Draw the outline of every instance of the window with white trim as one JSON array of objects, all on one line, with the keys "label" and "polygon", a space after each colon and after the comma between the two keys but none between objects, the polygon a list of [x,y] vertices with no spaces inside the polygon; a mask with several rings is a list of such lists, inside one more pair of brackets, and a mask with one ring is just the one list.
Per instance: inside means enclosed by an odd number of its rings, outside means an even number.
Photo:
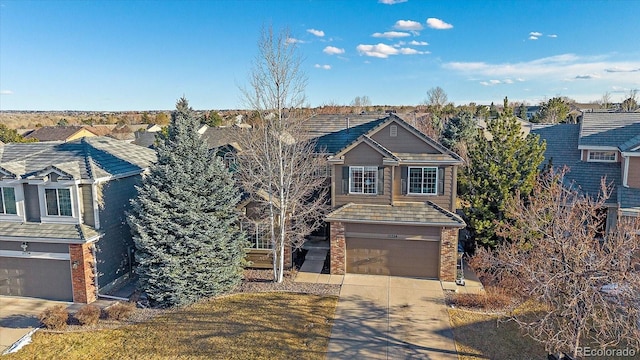
[{"label": "window with white trim", "polygon": [[12,187],[2,187],[0,193],[0,214],[11,215],[17,215],[17,210],[15,194],[15,189]]},{"label": "window with white trim", "polygon": [[617,160],[617,152],[615,151],[589,151],[588,154],[588,161],[595,162],[616,162]]},{"label": "window with white trim", "polygon": [[51,189],[45,189],[45,193],[46,211],[48,216],[73,216],[72,211],[71,194],[70,189],[60,188],[55,188]]},{"label": "window with white trim", "polygon": [[242,222],[242,229],[246,231],[247,237],[251,245],[250,247],[256,249],[272,249],[272,243],[270,240],[270,231],[268,225],[264,223],[256,222]]},{"label": "window with white trim", "polygon": [[408,174],[409,179],[408,194],[418,194],[437,195],[438,181],[438,167],[408,167]]},{"label": "window with white trim", "polygon": [[377,194],[377,182],[378,168],[369,166],[351,166],[349,169],[349,192],[353,194]]}]

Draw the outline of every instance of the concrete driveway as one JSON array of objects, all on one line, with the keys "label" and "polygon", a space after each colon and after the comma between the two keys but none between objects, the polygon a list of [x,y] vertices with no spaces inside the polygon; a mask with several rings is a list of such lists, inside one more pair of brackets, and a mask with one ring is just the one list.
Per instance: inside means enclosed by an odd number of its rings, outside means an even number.
[{"label": "concrete driveway", "polygon": [[5,350],[28,333],[40,325],[38,315],[46,308],[59,304],[67,306],[72,303],[30,298],[0,296],[0,354],[4,353]]},{"label": "concrete driveway", "polygon": [[327,359],[458,359],[448,314],[444,301],[443,291],[439,281],[385,276],[347,274],[344,278],[327,353]]}]

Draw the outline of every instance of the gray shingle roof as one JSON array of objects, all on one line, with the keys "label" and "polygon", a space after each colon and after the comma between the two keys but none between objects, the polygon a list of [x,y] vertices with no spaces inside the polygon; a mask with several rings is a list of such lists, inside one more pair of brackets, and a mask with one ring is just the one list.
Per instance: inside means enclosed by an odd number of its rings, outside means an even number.
[{"label": "gray shingle roof", "polygon": [[572,184],[587,195],[596,196],[600,193],[601,187],[601,178],[605,175],[607,184],[613,185],[611,197],[608,202],[617,202],[617,188],[621,183],[621,169],[619,163],[609,163],[589,162],[581,161],[581,152],[578,148],[580,129],[580,125],[576,124],[557,124],[553,125],[534,125],[531,132],[540,136],[541,140],[546,140],[545,160],[542,165],[551,164],[556,168],[568,167],[569,171],[565,176],[565,181],[567,185]]},{"label": "gray shingle roof", "polygon": [[235,139],[238,131],[241,131],[241,129],[237,127],[208,127],[202,135],[202,139],[207,142],[207,146],[211,149],[233,144],[237,143]]},{"label": "gray shingle roof", "polygon": [[602,146],[619,147],[640,134],[640,113],[615,113],[593,112],[588,112],[583,114],[583,119],[581,125],[579,145],[584,146]]},{"label": "gray shingle roof", "polygon": [[7,222],[0,222],[0,239],[23,238],[38,238],[45,242],[82,243],[89,241],[97,240],[101,235],[96,230],[83,224],[59,224],[37,223],[29,222],[25,223]]},{"label": "gray shingle roof", "polygon": [[388,117],[379,115],[316,115],[305,121],[303,127],[309,137],[317,139],[316,148],[320,151],[330,154],[334,154],[355,141],[357,139],[388,119]]},{"label": "gray shingle roof", "polygon": [[83,126],[47,126],[36,129],[24,137],[30,139],[32,138],[37,139],[40,141],[64,141],[71,136],[84,128]]},{"label": "gray shingle roof", "polygon": [[640,213],[640,189],[622,187],[621,185],[618,190],[618,197],[620,200],[620,207],[622,211],[629,210],[635,211]]},{"label": "gray shingle roof", "polygon": [[411,225],[428,226],[464,227],[465,223],[461,218],[429,201],[425,202],[413,203],[400,203],[393,205],[382,205],[360,204],[349,203],[330,213],[326,218],[327,221],[336,221],[366,223]]},{"label": "gray shingle roof", "polygon": [[43,170],[53,167],[71,175],[76,179],[92,179],[141,172],[157,159],[155,151],[127,143],[105,137],[88,137],[64,143],[58,142],[38,143],[8,144],[0,148],[0,167],[5,169],[12,173],[21,177],[35,176]]}]

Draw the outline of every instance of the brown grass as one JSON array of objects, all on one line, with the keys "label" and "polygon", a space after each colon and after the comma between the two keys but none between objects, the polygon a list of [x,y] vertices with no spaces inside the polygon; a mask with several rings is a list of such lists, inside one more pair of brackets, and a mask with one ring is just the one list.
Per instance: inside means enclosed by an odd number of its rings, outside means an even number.
[{"label": "brown grass", "polygon": [[101,309],[97,306],[88,304],[83,306],[78,310],[74,316],[78,321],[82,325],[93,325],[97,324],[101,314]]},{"label": "brown grass", "polygon": [[127,302],[118,302],[106,308],[105,311],[107,319],[120,321],[128,319],[135,311],[135,303]]},{"label": "brown grass", "polygon": [[34,335],[32,343],[16,353],[9,355],[6,359],[62,358],[67,359],[184,359],[189,358],[214,359],[324,359],[331,328],[331,322],[337,301],[337,297],[284,293],[259,293],[255,294],[239,294],[206,301],[184,308],[168,312],[148,322],[123,327],[116,329],[62,334],[39,332]]},{"label": "brown grass", "polygon": [[500,321],[502,317],[495,314],[486,314],[459,309],[448,309],[460,360],[495,359],[546,359],[546,352],[543,346],[522,334],[516,323]]},{"label": "brown grass", "polygon": [[495,311],[500,311],[509,308],[513,303],[513,296],[503,291],[498,288],[492,287],[490,288],[486,288],[486,292],[476,293],[453,293],[448,299],[448,303],[457,307]]}]

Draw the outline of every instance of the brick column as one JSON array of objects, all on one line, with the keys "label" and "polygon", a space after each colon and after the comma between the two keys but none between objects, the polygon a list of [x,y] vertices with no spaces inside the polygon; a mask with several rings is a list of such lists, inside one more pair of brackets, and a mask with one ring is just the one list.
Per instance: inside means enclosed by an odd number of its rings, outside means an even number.
[{"label": "brick column", "polygon": [[459,231],[457,228],[443,228],[441,232],[440,257],[440,266],[439,275],[441,281],[452,282],[456,280],[458,235]]},{"label": "brick column", "polygon": [[330,222],[330,273],[337,275],[344,275],[346,271],[346,252],[345,229],[344,223],[340,222]]},{"label": "brick column", "polygon": [[94,279],[94,267],[95,259],[92,250],[92,244],[71,244],[69,248],[71,264],[73,295],[73,301],[80,303],[90,303],[96,300],[96,291]]}]

